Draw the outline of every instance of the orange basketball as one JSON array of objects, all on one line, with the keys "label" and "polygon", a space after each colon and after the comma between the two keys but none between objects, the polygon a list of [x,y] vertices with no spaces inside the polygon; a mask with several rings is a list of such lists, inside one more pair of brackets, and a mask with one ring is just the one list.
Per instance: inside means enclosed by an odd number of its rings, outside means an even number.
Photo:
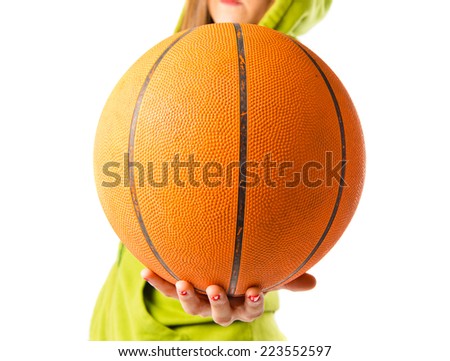
[{"label": "orange basketball", "polygon": [[175,34],[152,48],[133,65],[118,83],[107,102],[99,122],[95,144],[95,175],[99,197],[107,217],[122,242],[142,263],[168,281],[187,280],[201,293],[209,284],[221,285],[230,296],[242,295],[251,286],[258,286],[267,291],[298,277],[319,261],[339,239],[355,212],[363,186],[365,163],[363,135],[357,114],[349,96],[339,79],[321,59],[301,43],[279,32],[255,25],[213,24]]}]

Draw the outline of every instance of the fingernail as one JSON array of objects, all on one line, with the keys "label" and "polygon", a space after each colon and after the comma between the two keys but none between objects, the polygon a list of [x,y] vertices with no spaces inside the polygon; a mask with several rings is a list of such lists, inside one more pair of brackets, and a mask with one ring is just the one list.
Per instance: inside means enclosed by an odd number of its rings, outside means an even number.
[{"label": "fingernail", "polygon": [[256,295],[258,296],[249,296],[249,299],[253,302],[258,302],[260,298],[260,295]]},{"label": "fingernail", "polygon": [[213,295],[215,296],[211,296],[211,300],[216,301],[218,301],[220,299],[220,295]]},{"label": "fingernail", "polygon": [[179,290],[179,294],[183,296],[186,296],[188,292],[184,290],[180,291]]}]

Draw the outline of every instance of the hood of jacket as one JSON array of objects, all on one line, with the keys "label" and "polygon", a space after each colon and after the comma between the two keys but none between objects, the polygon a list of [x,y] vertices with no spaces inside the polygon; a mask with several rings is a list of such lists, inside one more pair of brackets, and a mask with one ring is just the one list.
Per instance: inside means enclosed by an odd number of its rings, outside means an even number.
[{"label": "hood of jacket", "polygon": [[[291,36],[296,37],[305,33],[324,17],[330,7],[332,0],[275,0],[274,4],[269,9],[261,20],[258,25],[265,26],[284,33]],[[175,30],[176,33],[181,29],[181,25],[184,15],[184,8],[183,10]]]}]

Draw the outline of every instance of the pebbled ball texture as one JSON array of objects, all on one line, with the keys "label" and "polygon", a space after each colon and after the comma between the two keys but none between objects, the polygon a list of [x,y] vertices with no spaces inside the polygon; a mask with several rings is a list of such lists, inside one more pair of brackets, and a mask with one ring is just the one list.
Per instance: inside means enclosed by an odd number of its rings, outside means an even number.
[{"label": "pebbled ball texture", "polygon": [[301,275],[320,260],[340,238],[355,212],[363,188],[365,164],[364,140],[357,113],[345,88],[329,67],[307,47],[283,34],[257,25],[213,24],[175,34],[152,48],[131,67],[115,87],[105,106],[97,130],[94,154],[94,169],[99,197],[108,220],[123,243],[146,266],[170,282],[182,279],[192,283],[201,293],[211,284],[221,285],[232,296],[243,295],[249,286],[260,286],[266,291],[286,283]]}]

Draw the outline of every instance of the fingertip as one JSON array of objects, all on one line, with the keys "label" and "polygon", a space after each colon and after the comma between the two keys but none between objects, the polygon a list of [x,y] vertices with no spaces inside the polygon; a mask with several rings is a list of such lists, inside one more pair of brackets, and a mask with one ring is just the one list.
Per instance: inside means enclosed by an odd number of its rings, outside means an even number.
[{"label": "fingertip", "polygon": [[247,300],[248,300],[253,304],[259,303],[259,302],[263,300],[264,296],[262,291],[260,288],[256,287],[252,287],[247,290],[245,295]]},{"label": "fingertip", "polygon": [[315,277],[310,274],[306,273],[305,273],[292,281],[284,285],[282,288],[292,291],[296,292],[297,291],[307,291],[313,289],[316,285],[316,281]]},{"label": "fingertip", "polygon": [[190,282],[189,284],[187,281],[180,280],[176,282],[175,285],[177,289],[184,289],[191,288]]},{"label": "fingertip", "polygon": [[248,296],[249,300],[254,303],[258,302],[261,298],[261,296],[259,295],[252,295]]},{"label": "fingertip", "polygon": [[175,282],[175,285],[177,292],[180,296],[186,296],[190,294],[193,289],[193,287],[187,282],[182,280]]},{"label": "fingertip", "polygon": [[225,293],[225,291],[220,286],[216,285],[211,285],[207,287],[205,291],[207,295],[220,294]]},{"label": "fingertip", "polygon": [[317,282],[316,278],[312,275],[308,273],[305,273],[302,277],[304,278],[305,284],[305,285],[310,288],[308,289],[312,289],[316,286]]},{"label": "fingertip", "polygon": [[151,270],[147,269],[143,269],[140,273],[141,277],[145,280],[147,281],[153,276],[153,272]]},{"label": "fingertip", "polygon": [[205,290],[210,302],[214,302],[216,303],[219,301],[227,302],[227,296],[224,290],[224,289],[217,285],[210,285]]}]

